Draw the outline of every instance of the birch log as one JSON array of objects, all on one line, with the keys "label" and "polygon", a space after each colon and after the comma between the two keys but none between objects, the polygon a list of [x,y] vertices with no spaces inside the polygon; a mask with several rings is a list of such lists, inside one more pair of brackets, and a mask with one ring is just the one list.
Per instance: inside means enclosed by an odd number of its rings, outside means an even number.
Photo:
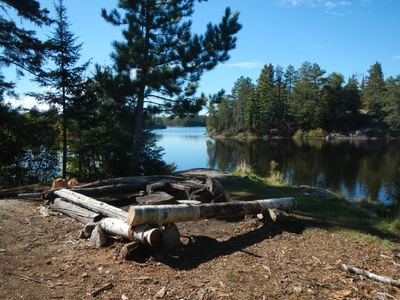
[{"label": "birch log", "polygon": [[119,219],[113,218],[105,218],[99,222],[99,225],[102,230],[108,234],[125,238],[131,240],[135,240],[140,242],[154,247],[160,245],[162,240],[162,234],[160,229],[152,227],[148,225],[144,225],[138,226],[134,228],[130,226],[124,221]]},{"label": "birch log", "polygon": [[347,272],[359,275],[362,275],[367,277],[373,280],[392,285],[398,287],[400,287],[400,280],[396,280],[391,278],[375,274],[366,270],[357,268],[350,265],[342,264],[342,268]]},{"label": "birch log", "polygon": [[54,211],[56,211],[71,217],[84,224],[97,222],[102,218],[100,214],[94,212],[71,203],[64,201],[60,198],[56,198],[54,201],[49,203],[50,208]]},{"label": "birch log", "polygon": [[183,204],[179,205],[140,206],[132,206],[129,211],[128,220],[128,225],[153,224],[164,224],[213,218],[217,218],[231,216],[238,216],[250,214],[256,214],[268,212],[268,209],[275,208],[286,209],[295,207],[296,203],[295,199],[291,197],[286,198],[280,198],[263,200],[219,203],[196,205]]},{"label": "birch log", "polygon": [[85,208],[92,211],[103,215],[104,216],[125,220],[127,219],[127,212],[123,211],[124,210],[118,208],[96,200],[87,196],[81,194],[70,190],[64,189],[56,190],[55,189],[54,194],[72,203]]}]

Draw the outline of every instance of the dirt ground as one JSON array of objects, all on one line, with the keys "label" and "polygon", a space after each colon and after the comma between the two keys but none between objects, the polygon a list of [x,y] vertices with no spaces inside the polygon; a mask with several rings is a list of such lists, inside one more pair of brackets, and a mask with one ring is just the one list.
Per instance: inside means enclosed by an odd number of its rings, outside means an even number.
[{"label": "dirt ground", "polygon": [[144,254],[134,260],[126,261],[119,258],[119,251],[123,244],[119,241],[101,249],[91,249],[86,241],[77,237],[82,225],[69,218],[61,216],[42,217],[39,211],[40,204],[10,199],[0,201],[0,299],[91,299],[90,293],[108,283],[113,283],[112,288],[99,294],[96,299],[152,299],[156,298],[171,299],[400,299],[400,289],[359,276],[347,274],[339,268],[341,263],[349,264],[400,280],[400,259],[394,257],[400,248],[389,249],[377,244],[367,244],[360,240],[347,239],[339,232],[316,228],[298,230],[270,225],[264,226],[257,220],[226,221],[216,220],[183,223],[178,225],[184,246],[176,254],[169,256],[152,256]]}]

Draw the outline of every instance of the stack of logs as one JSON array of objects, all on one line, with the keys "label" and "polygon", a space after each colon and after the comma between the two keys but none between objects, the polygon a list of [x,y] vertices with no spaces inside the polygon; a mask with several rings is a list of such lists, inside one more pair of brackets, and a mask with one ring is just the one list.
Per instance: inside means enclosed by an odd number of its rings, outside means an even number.
[{"label": "stack of logs", "polygon": [[213,178],[194,178],[188,179],[172,176],[161,177],[157,176],[142,176],[140,177],[129,177],[99,181],[84,185],[67,188],[55,188],[42,193],[42,197],[52,210],[72,217],[85,225],[81,233],[81,237],[88,238],[92,246],[99,247],[106,245],[111,237],[118,237],[128,241],[121,250],[121,255],[127,259],[131,251],[142,245],[158,248],[168,252],[180,246],[180,234],[174,223],[204,219],[263,214],[269,219],[277,218],[280,209],[289,209],[295,206],[295,200],[291,198],[284,198],[250,201],[230,201],[229,193],[225,190],[220,182]]}]

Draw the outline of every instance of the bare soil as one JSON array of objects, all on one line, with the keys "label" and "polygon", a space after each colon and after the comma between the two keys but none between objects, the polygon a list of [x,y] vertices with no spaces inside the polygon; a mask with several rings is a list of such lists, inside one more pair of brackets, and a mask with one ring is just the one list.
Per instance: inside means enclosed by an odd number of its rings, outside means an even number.
[{"label": "bare soil", "polygon": [[91,299],[90,293],[108,283],[112,283],[114,287],[99,294],[96,298],[105,299],[298,299],[400,299],[400,289],[379,283],[363,277],[347,274],[339,268],[341,263],[349,264],[400,280],[400,260],[393,255],[400,250],[399,244],[392,249],[379,244],[369,244],[358,238],[348,238],[340,232],[318,228],[294,228],[263,224],[255,219],[245,220],[212,220],[179,224],[183,245],[182,249],[173,255],[151,254],[144,252],[133,260],[126,261],[119,258],[119,251],[123,243],[118,241],[103,249],[91,249],[86,241],[77,237],[82,225],[69,218],[61,216],[44,217],[39,213],[40,204],[12,199],[0,200],[0,299]]}]

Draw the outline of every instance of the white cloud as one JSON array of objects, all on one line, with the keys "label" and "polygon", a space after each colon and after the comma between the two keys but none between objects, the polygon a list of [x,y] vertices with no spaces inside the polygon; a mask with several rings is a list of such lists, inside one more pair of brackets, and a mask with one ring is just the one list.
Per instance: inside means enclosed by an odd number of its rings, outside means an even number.
[{"label": "white cloud", "polygon": [[371,5],[371,0],[359,0],[361,5],[363,6],[367,6]]},{"label": "white cloud", "polygon": [[237,63],[232,63],[223,65],[226,67],[233,68],[249,69],[253,69],[262,67],[262,64],[257,62],[239,62]]},{"label": "white cloud", "polygon": [[50,107],[49,106],[48,104],[39,103],[34,97],[29,96],[25,96],[19,99],[11,98],[7,98],[5,99],[5,103],[9,103],[12,107],[21,107],[26,109],[30,109],[35,106],[40,110],[46,110]]},{"label": "white cloud", "polygon": [[[280,0],[280,4],[285,7],[299,7],[320,8],[324,10],[328,13],[333,15],[342,16],[350,13],[343,10],[352,5],[352,2],[347,0]],[[367,0],[360,0],[363,1],[369,1]]]}]

